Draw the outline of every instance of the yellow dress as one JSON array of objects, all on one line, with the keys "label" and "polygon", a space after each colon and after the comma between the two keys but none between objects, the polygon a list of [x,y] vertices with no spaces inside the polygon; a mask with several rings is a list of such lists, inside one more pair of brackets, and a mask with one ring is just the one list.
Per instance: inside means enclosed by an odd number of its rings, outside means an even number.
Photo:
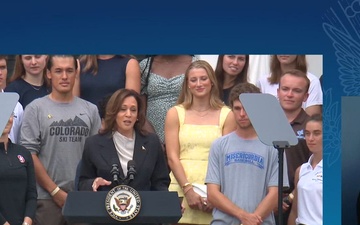
[{"label": "yellow dress", "polygon": [[[204,125],[184,124],[185,116],[185,110],[182,105],[175,106],[178,114],[180,126],[179,131],[180,155],[180,160],[184,169],[187,178],[190,183],[195,183],[204,184],[208,163],[208,156],[211,145],[214,140],[222,136],[222,132],[225,120],[228,114],[231,110],[226,106],[221,109],[220,116],[220,120],[218,125]],[[179,223],[200,224],[210,224],[212,217],[211,213],[206,213],[199,210],[193,210],[187,205],[186,198],[184,198],[184,203],[186,207],[185,211]],[[171,179],[169,190],[178,192],[179,197],[184,197],[183,192],[172,172],[170,175]]]}]

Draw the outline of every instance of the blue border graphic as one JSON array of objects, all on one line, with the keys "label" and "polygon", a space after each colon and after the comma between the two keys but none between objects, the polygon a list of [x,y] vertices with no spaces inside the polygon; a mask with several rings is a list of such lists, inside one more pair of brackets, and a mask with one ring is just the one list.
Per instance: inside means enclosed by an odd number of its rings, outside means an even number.
[{"label": "blue border graphic", "polygon": [[255,54],[289,53],[304,54],[323,54],[324,90],[324,224],[341,225],[341,120],[340,96],[359,95],[359,15],[359,0],[338,1],[262,1],[182,1],[64,1],[55,2],[23,1],[6,1],[2,3],[0,18],[0,54],[39,53],[103,54],[107,53],[130,54],[196,54],[244,53]]}]

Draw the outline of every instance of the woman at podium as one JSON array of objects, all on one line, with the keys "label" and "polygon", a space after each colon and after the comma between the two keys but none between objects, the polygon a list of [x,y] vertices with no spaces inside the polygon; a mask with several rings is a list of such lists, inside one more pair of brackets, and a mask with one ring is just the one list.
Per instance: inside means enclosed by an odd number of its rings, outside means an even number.
[{"label": "woman at podium", "polygon": [[106,106],[106,111],[103,125],[98,134],[87,138],[85,143],[79,179],[79,190],[108,191],[119,184],[125,184],[130,186],[139,191],[167,191],[170,182],[169,173],[160,141],[156,134],[146,132],[143,128],[145,121],[145,108],[140,96],[136,91],[127,89],[120,89],[111,96]]}]

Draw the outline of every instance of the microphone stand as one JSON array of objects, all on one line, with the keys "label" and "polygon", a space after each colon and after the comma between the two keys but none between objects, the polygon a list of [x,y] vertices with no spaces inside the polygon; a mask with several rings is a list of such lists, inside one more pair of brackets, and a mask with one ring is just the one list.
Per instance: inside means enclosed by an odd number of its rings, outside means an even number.
[{"label": "microphone stand", "polygon": [[[122,184],[122,180],[123,180],[120,176],[119,169],[118,170],[118,166],[117,164],[113,164],[110,173],[112,176],[112,180],[113,178],[112,182],[114,186],[114,187],[120,184],[121,182]],[[119,176],[121,180],[121,181],[119,180]]]}]

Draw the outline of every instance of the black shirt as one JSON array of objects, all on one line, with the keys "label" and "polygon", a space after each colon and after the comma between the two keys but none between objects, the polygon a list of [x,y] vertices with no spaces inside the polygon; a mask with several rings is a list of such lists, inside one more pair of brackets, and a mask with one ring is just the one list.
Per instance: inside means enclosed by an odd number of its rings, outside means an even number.
[{"label": "black shirt", "polygon": [[9,139],[8,146],[8,150],[5,152],[4,143],[0,143],[0,224],[4,224],[7,220],[12,225],[22,225],[25,215],[33,219],[36,211],[37,195],[35,175],[33,161],[30,153],[24,146],[13,144]]}]

